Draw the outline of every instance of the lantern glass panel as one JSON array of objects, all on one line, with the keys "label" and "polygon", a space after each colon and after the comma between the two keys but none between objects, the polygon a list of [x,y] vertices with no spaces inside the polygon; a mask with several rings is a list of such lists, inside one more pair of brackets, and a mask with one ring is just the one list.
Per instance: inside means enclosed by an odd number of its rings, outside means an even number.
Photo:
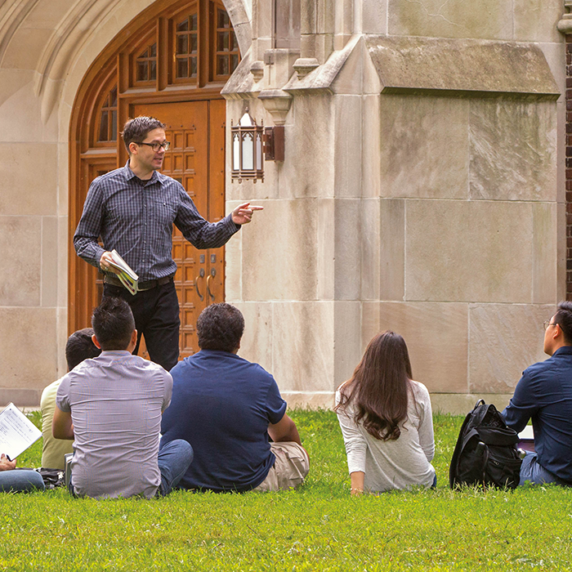
[{"label": "lantern glass panel", "polygon": [[240,141],[238,133],[234,133],[233,136],[233,170],[237,172],[240,171]]},{"label": "lantern glass panel", "polygon": [[244,133],[242,143],[242,170],[249,171],[254,171],[254,148],[253,133]]},{"label": "lantern glass panel", "polygon": [[258,170],[262,169],[263,162],[262,151],[262,145],[261,134],[257,132],[256,139],[256,169]]},{"label": "lantern glass panel", "polygon": [[247,111],[241,118],[239,124],[242,127],[251,127],[254,125],[252,119],[248,113]]}]

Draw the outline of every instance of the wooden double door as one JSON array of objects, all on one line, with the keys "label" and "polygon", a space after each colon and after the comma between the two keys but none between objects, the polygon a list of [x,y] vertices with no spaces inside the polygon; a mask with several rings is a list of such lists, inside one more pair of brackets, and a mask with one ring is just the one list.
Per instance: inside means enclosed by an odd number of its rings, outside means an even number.
[{"label": "wooden double door", "polygon": [[[212,100],[190,102],[130,104],[129,117],[143,115],[155,117],[166,124],[166,137],[171,145],[165,156],[162,172],[180,182],[195,204],[200,214],[210,222],[216,222],[224,218],[225,113],[226,109],[225,100]],[[210,304],[224,301],[224,247],[206,250],[199,250],[185,240],[180,231],[174,226],[172,256],[178,267],[175,277],[175,283],[180,305],[181,328],[179,340],[181,359],[198,351],[196,321],[201,311]],[[76,287],[81,288],[84,283],[88,299],[75,310],[76,328],[89,326],[92,309],[99,303],[103,288],[102,273],[80,261],[77,265],[84,279],[75,281]],[[116,161],[97,161],[84,168],[86,179],[84,199],[90,180],[97,176],[116,168]],[[147,358],[144,342],[139,353]],[[96,288],[88,287],[91,279]]]}]

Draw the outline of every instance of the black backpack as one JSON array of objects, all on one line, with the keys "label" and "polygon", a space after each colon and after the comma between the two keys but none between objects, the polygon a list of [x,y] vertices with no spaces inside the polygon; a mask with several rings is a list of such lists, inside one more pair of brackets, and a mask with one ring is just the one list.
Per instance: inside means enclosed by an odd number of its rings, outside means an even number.
[{"label": "black backpack", "polygon": [[462,485],[474,485],[491,486],[515,489],[518,485],[521,465],[522,461],[518,453],[517,444],[519,440],[518,435],[513,429],[508,428],[503,418],[493,404],[487,404],[481,399],[476,404],[474,408],[466,417],[462,426],[450,465],[450,485],[452,489]]}]

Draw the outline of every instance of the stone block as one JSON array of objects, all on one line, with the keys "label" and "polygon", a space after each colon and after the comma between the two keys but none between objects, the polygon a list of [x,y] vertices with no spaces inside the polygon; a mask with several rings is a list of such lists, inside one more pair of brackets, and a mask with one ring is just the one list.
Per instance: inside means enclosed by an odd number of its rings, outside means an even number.
[{"label": "stone block", "polygon": [[538,46],[542,51],[545,57],[555,81],[561,94],[560,101],[564,99],[566,88],[566,66],[562,64],[566,59],[566,44],[560,41],[557,43],[539,43]]},{"label": "stone block", "polygon": [[272,303],[265,303],[255,302],[243,303],[237,302],[233,304],[243,313],[245,321],[245,328],[239,352],[240,356],[247,360],[258,364],[272,374],[273,368],[272,358],[273,348],[273,314]]},{"label": "stone block", "polygon": [[68,143],[58,143],[57,170],[58,175],[57,180],[57,212],[58,216],[67,216],[69,211],[69,179],[70,175],[69,164],[69,147]]},{"label": "stone block", "polygon": [[380,100],[381,148],[381,196],[393,197],[466,198],[468,185],[468,129],[469,105],[468,100],[415,96],[381,95]]},{"label": "stone block", "polygon": [[316,0],[317,4],[317,34],[332,34],[336,31],[335,24],[335,17],[336,9],[331,9],[333,8],[331,0]]},{"label": "stone block", "polygon": [[566,235],[567,223],[567,205],[564,203],[558,203],[556,207],[557,227],[556,225],[557,245],[557,277],[556,284],[557,300],[565,300],[567,293],[567,239]]},{"label": "stone block", "polygon": [[520,41],[549,42],[560,42],[562,38],[557,28],[557,24],[564,12],[564,7],[561,0],[519,0],[514,7],[514,39]]},{"label": "stone block", "polygon": [[334,306],[334,387],[338,387],[342,383],[350,378],[361,357],[361,302],[335,301]]},{"label": "stone block", "polygon": [[[245,231],[251,230],[247,226],[243,228],[230,239],[225,246],[225,301],[232,303],[239,302],[242,298],[242,239]],[[230,212],[240,204],[240,201],[227,201],[226,206],[227,212]],[[264,210],[256,214],[264,214]]]},{"label": "stone block", "polygon": [[[28,88],[31,92],[31,84],[34,78],[34,73],[32,70],[10,69],[0,69],[0,107],[11,97],[26,86],[28,85]],[[3,132],[0,136],[5,140],[5,135]]]},{"label": "stone block", "polygon": [[317,0],[301,0],[301,17],[300,26],[302,35],[309,34],[315,34],[317,31]]},{"label": "stone block", "polygon": [[406,300],[530,303],[532,298],[533,223],[531,203],[519,203],[472,201],[424,201],[408,200],[406,208]]},{"label": "stone block", "polygon": [[252,18],[253,36],[257,38],[264,37],[268,37],[272,36],[273,30],[272,14],[273,10],[273,3],[269,2],[252,2]]},{"label": "stone block", "polygon": [[480,0],[478,7],[464,0],[452,0],[445,2],[438,0],[421,0],[415,3],[398,0],[388,0],[388,34],[402,36],[417,36],[453,38],[511,39],[513,24],[513,0]]},{"label": "stone block", "polygon": [[488,305],[470,305],[469,310],[470,333],[469,356],[469,392],[474,393],[512,393],[524,370],[530,365],[548,358],[543,352],[544,331],[542,322],[548,319],[555,313],[556,305],[486,304]]},{"label": "stone block", "polygon": [[42,236],[41,222],[35,217],[0,216],[0,250],[2,254],[0,261],[0,306],[36,306],[40,305],[41,252]]},{"label": "stone block", "polygon": [[57,303],[58,279],[58,221],[57,217],[42,217],[41,222],[41,273],[40,277],[41,283],[41,306],[48,307],[55,307]]},{"label": "stone block", "polygon": [[387,35],[387,20],[388,0],[362,0],[362,31],[366,34],[376,34]]},{"label": "stone block", "polygon": [[[57,346],[56,350],[57,372],[54,380],[59,378],[66,374],[68,370],[65,352],[68,336],[71,335],[68,331],[68,313],[67,302],[66,306],[56,308],[57,326]],[[42,387],[46,386],[53,380],[44,380]]]},{"label": "stone block", "polygon": [[309,300],[316,299],[318,276],[317,271],[318,211],[316,201],[302,200],[282,200],[278,201],[260,201],[266,210],[242,231],[242,292],[244,301],[263,300]]},{"label": "stone block", "polygon": [[336,118],[335,159],[335,197],[360,197],[362,189],[362,159],[361,155],[362,143],[362,96],[335,96]]},{"label": "stone block", "polygon": [[380,109],[380,95],[370,95],[363,98],[363,124],[362,128],[363,136],[362,150],[363,160],[362,185],[362,197],[377,197],[381,196],[381,132]]},{"label": "stone block", "polygon": [[32,30],[24,28],[21,28],[15,31],[2,59],[2,67],[8,69],[18,69],[35,70],[38,66],[39,61],[52,34],[53,30],[49,29],[41,29],[37,28]]},{"label": "stone block", "polygon": [[385,330],[391,330],[403,336],[408,347],[414,379],[421,382],[432,392],[467,393],[468,315],[468,308],[467,304],[449,303],[407,303],[385,302],[364,302],[362,306],[362,346],[364,350],[374,335]]},{"label": "stone block", "polygon": [[433,413],[438,413],[452,415],[462,415],[464,416],[472,410],[479,399],[484,399],[485,403],[494,405],[501,412],[509,403],[512,394],[462,394],[430,393]]},{"label": "stone block", "polygon": [[4,215],[55,215],[57,211],[57,189],[58,185],[57,166],[57,145],[37,143],[0,143],[0,153],[3,159],[0,165],[0,212]]},{"label": "stone block", "polygon": [[292,116],[292,126],[286,128],[285,139],[285,161],[280,172],[280,198],[334,197],[335,150],[336,146],[335,120],[336,114],[332,96],[326,95],[297,95],[294,99],[290,112]]},{"label": "stone block", "polygon": [[334,408],[335,392],[333,391],[315,392],[306,392],[302,391],[298,392],[288,391],[282,391],[281,394],[282,398],[287,402],[289,411],[296,408],[312,410],[321,409],[325,409],[330,410]]},{"label": "stone block", "polygon": [[317,230],[316,247],[317,257],[316,261],[317,267],[317,300],[333,300],[335,296],[336,249],[336,227],[334,223],[336,216],[336,201],[332,199],[319,200],[317,206]]},{"label": "stone block", "polygon": [[358,300],[361,296],[361,245],[362,241],[360,224],[361,216],[361,199],[340,199],[335,201],[335,251],[334,255],[335,263],[335,270],[334,274],[335,288],[334,296],[335,300]]},{"label": "stone block", "polygon": [[301,391],[310,393],[328,391],[333,391],[334,367],[334,306],[332,302],[301,302],[287,301],[285,302],[275,302],[273,306],[273,339],[281,342],[273,344],[273,374],[281,390],[285,392]]},{"label": "stone block", "polygon": [[[455,39],[407,36],[383,36],[369,35],[366,40],[368,50],[383,86],[383,93],[431,93],[435,95],[461,95],[465,97],[485,96],[489,97],[493,94],[531,94],[537,99],[556,100],[559,92],[542,51],[537,44],[475,39],[471,37]],[[466,9],[473,10],[469,3]]]},{"label": "stone block", "polygon": [[57,280],[57,307],[67,309],[68,299],[68,258],[69,238],[69,221],[67,216],[65,217],[58,217],[57,229],[58,237]]},{"label": "stone block", "polygon": [[361,210],[361,219],[360,223],[361,233],[360,243],[361,261],[361,300],[375,300],[381,298],[380,288],[381,266],[381,258],[382,252],[380,244],[381,242],[380,203],[380,199],[363,199],[360,204]]},{"label": "stone block", "polygon": [[553,203],[537,203],[532,205],[533,219],[533,267],[532,302],[536,304],[552,304],[558,300],[557,293],[558,276],[557,271],[557,239],[558,235],[557,216],[557,205]]},{"label": "stone block", "polygon": [[470,195],[472,199],[513,200],[556,200],[556,104],[552,102],[527,102],[511,100],[472,100],[470,107],[470,128],[469,132],[470,172],[469,177]]},{"label": "stone block", "polygon": [[380,275],[379,281],[380,287],[378,298],[384,300],[404,300],[405,289],[405,201],[391,199],[387,200],[383,199],[380,202],[380,267],[379,265]]},{"label": "stone block", "polygon": [[56,334],[56,308],[12,308],[0,307],[0,377],[4,389],[35,390],[42,388],[49,382],[57,379]]}]

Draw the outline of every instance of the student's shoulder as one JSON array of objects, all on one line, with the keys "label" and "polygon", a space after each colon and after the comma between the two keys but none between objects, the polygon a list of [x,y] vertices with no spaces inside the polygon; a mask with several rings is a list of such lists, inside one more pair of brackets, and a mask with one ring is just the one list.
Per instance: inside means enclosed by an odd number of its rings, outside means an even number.
[{"label": "student's shoulder", "polygon": [[411,380],[411,389],[415,397],[416,401],[421,402],[430,402],[430,395],[428,390],[424,384],[415,380]]}]

